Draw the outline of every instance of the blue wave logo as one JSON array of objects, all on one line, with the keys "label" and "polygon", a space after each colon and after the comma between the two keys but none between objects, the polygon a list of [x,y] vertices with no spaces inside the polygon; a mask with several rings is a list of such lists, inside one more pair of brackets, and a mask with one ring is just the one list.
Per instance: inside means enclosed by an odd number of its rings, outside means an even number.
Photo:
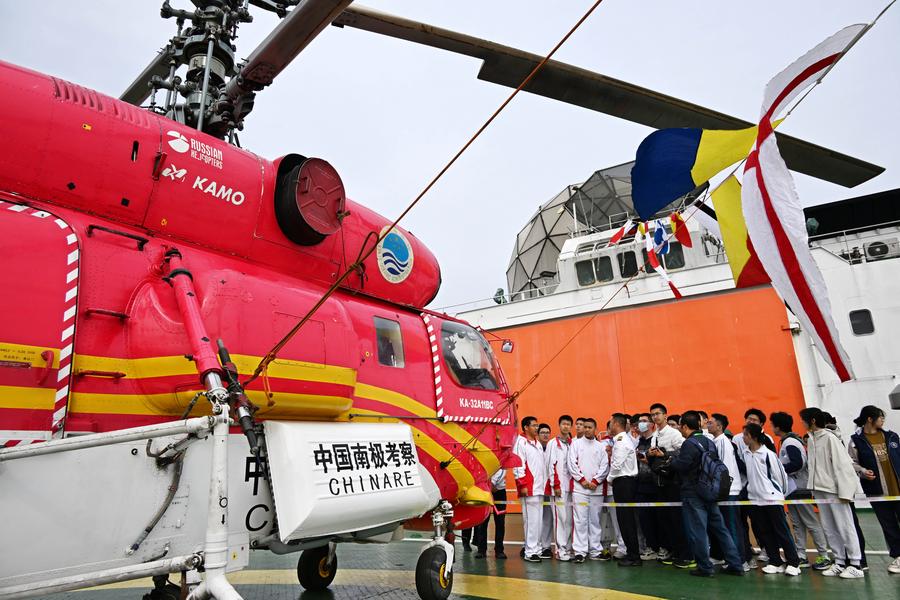
[{"label": "blue wave logo", "polygon": [[379,244],[378,251],[379,268],[385,279],[392,283],[399,283],[407,278],[412,269],[413,257],[411,246],[402,234],[395,230],[387,234]]}]

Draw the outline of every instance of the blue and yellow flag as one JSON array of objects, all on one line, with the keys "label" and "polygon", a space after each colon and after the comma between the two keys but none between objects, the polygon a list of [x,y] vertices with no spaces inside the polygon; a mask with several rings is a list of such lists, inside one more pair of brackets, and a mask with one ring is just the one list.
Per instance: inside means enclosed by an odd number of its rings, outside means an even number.
[{"label": "blue and yellow flag", "polygon": [[747,157],[757,136],[756,126],[739,130],[705,130],[693,128],[679,128],[661,129],[649,135],[639,146],[632,172],[632,198],[636,211],[642,220],[650,220],[657,211],[703,184],[725,168]]}]

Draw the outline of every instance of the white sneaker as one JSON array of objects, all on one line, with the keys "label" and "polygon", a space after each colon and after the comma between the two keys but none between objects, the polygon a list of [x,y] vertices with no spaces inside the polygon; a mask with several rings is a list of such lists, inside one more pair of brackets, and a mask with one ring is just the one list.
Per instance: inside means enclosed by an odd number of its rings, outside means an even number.
[{"label": "white sneaker", "polygon": [[658,557],[657,553],[651,550],[645,550],[640,556],[641,560],[647,561],[652,560],[656,560]]},{"label": "white sneaker", "polygon": [[661,548],[657,554],[658,559],[663,559],[663,560],[671,557],[671,554],[669,550],[665,548]]},{"label": "white sneaker", "polygon": [[711,563],[715,566],[721,566],[726,564],[726,561],[719,559],[711,559]]},{"label": "white sneaker", "polygon": [[769,557],[766,551],[767,550],[762,549],[757,557],[759,561],[765,562],[769,562]]},{"label": "white sneaker", "polygon": [[786,576],[798,576],[802,573],[799,567],[789,566],[787,566],[784,572]]},{"label": "white sneaker", "polygon": [[823,576],[830,577],[840,576],[843,571],[844,571],[844,567],[836,563],[834,563],[831,567],[821,572]]},{"label": "white sneaker", "polygon": [[786,569],[784,565],[778,566],[771,565],[767,565],[760,570],[766,574],[781,574],[785,573]]},{"label": "white sneaker", "polygon": [[851,565],[845,568],[842,573],[838,576],[845,579],[857,579],[865,577],[865,573],[859,568]]},{"label": "white sneaker", "polygon": [[743,564],[743,571],[745,572],[749,572],[751,569],[750,563],[745,561]]},{"label": "white sneaker", "polygon": [[889,565],[887,569],[890,573],[900,574],[900,557],[893,560]]}]

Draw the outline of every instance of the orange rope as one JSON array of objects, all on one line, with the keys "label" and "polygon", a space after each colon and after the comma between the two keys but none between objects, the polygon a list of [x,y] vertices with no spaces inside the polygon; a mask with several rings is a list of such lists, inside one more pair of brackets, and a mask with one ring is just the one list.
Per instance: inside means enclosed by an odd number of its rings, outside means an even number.
[{"label": "orange rope", "polygon": [[374,252],[378,245],[420,201],[517,95],[535,76],[603,1],[596,0],[586,12],[529,74],[509,96],[434,177],[397,218],[377,238],[371,248],[365,249],[367,238],[356,261],[346,269],[296,325],[263,357],[252,375],[244,384],[246,386],[260,376],[270,362],[276,358],[277,354],[353,272],[362,267],[362,263]]}]

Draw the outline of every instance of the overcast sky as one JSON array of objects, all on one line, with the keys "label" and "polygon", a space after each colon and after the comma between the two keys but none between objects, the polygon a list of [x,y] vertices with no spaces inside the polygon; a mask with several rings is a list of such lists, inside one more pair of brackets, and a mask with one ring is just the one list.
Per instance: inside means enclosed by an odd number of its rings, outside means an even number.
[{"label": "overcast sky", "polygon": [[[258,99],[241,138],[244,147],[271,159],[290,152],[327,159],[340,171],[350,197],[393,219],[506,97],[511,90],[475,79],[480,61],[356,30],[329,27]],[[871,21],[888,0],[757,0],[750,2],[647,0],[606,0],[557,55],[557,59],[749,120],[757,118],[764,86],[773,75],[827,36],[848,24]],[[489,297],[506,284],[505,271],[516,234],[538,206],[569,184],[584,180],[595,170],[629,161],[650,129],[585,109],[522,93],[403,223],[430,247],[442,265],[443,287],[433,307]],[[160,20],[158,0],[43,0],[39,2],[0,0],[0,58],[118,96],[174,32],[175,20]],[[779,130],[885,167],[886,173],[852,190],[794,174],[803,203],[813,204],[900,187],[900,7],[892,8]],[[544,55],[591,4],[593,0],[534,1],[530,0],[368,0],[365,5]],[[237,54],[245,58],[278,19],[257,9],[254,23],[242,27]],[[175,8],[189,8],[188,0],[172,0]]]}]

